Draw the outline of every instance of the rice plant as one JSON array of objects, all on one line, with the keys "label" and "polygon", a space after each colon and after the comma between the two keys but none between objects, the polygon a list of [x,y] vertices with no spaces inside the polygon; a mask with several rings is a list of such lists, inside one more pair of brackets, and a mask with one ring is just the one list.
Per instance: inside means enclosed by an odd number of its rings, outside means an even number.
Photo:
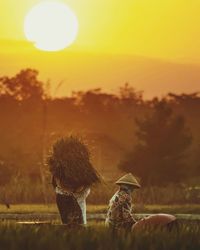
[{"label": "rice plant", "polygon": [[94,224],[86,228],[76,229],[69,229],[64,226],[54,225],[32,226],[22,225],[18,225],[14,223],[5,222],[0,224],[0,250],[40,250],[38,249],[46,250],[145,250],[149,249],[156,250],[196,250],[200,249],[200,228],[198,223],[182,223],[179,228],[179,230],[165,231],[167,230],[160,230],[152,232],[142,232],[135,234],[122,231],[118,232],[114,232],[106,228],[102,225]]}]

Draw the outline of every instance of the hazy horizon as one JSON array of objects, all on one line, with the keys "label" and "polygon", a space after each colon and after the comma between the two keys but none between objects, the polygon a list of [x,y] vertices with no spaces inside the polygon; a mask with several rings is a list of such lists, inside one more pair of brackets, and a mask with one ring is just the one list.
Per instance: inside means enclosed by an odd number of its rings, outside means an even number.
[{"label": "hazy horizon", "polygon": [[0,33],[1,76],[6,75],[13,76],[23,68],[33,68],[40,71],[40,78],[44,81],[51,80],[53,92],[59,82],[63,82],[62,86],[56,94],[60,96],[68,94],[72,91],[100,88],[106,91],[117,91],[118,87],[128,82],[137,90],[143,91],[146,99],[156,95],[160,96],[169,92],[188,93],[199,91],[200,81],[200,49],[199,44],[200,40],[199,29],[200,18],[199,13],[200,2],[196,0],[185,2],[178,0],[165,0],[161,2],[154,0],[149,1],[145,0],[128,0],[124,2],[119,0],[111,1],[95,1],[87,0],[83,1],[61,0],[55,1],[65,3],[73,10],[79,21],[79,32],[76,41],[69,47],[62,51],[51,53],[37,50],[32,43],[26,41],[24,33],[24,18],[34,5],[42,1],[40,0],[20,1],[20,8],[14,8],[19,1],[13,0],[2,0],[0,12],[2,23]]},{"label": "hazy horizon", "polygon": [[72,91],[85,90],[97,88],[101,88],[105,91],[112,92],[116,92],[120,86],[127,82],[139,91],[144,91],[144,98],[150,98],[164,95],[169,92],[180,93],[187,93],[198,92],[200,89],[200,64],[184,63],[136,55],[126,55],[92,52],[75,51],[72,49],[54,53],[48,52],[36,51],[31,45],[25,41],[18,41],[16,46],[15,42],[11,41],[3,45],[10,48],[10,53],[4,53],[0,50],[1,57],[2,59],[0,63],[1,71],[0,75],[3,76],[5,75],[12,76],[19,72],[21,69],[30,68],[37,69],[40,73],[39,77],[43,82],[50,81],[52,85],[52,94],[53,96],[57,85],[62,81],[62,85],[55,95],[60,96],[69,95]]}]

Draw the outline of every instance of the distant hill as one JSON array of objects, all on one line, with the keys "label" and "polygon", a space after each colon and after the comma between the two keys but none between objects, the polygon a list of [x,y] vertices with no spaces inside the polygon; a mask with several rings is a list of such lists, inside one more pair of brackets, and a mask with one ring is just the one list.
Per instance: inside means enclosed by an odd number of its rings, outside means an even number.
[{"label": "distant hill", "polygon": [[71,49],[56,53],[49,53],[37,51],[29,44],[25,42],[16,42],[4,41],[0,43],[0,75],[13,75],[22,68],[31,67],[39,70],[41,74],[41,79],[45,80],[50,79],[52,83],[53,89],[62,80],[64,85],[58,91],[57,95],[65,95],[74,90],[86,90],[90,88],[95,88],[100,87],[107,91],[117,91],[118,87],[127,82],[131,84],[138,90],[143,90],[146,97],[151,97],[157,95],[162,95],[171,92],[179,93],[200,91],[200,65],[173,62],[169,62],[159,59],[146,58],[141,56],[99,54],[80,52],[75,52]]}]

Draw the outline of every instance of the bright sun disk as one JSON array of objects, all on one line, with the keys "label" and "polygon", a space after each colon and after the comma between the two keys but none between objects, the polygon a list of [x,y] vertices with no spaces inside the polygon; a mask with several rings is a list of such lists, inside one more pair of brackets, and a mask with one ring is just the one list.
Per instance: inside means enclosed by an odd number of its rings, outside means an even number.
[{"label": "bright sun disk", "polygon": [[71,45],[75,40],[77,36],[78,32],[78,21],[76,16],[72,10],[66,5],[62,3],[54,2],[44,2],[39,4],[32,8],[25,18],[24,25],[24,31],[27,39],[34,43],[35,47],[41,50],[48,51],[58,51],[63,49]]}]

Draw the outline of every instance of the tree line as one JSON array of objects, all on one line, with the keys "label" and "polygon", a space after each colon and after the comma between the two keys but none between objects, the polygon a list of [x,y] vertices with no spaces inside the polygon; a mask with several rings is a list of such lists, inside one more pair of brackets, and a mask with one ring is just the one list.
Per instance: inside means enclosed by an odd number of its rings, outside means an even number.
[{"label": "tree line", "polygon": [[45,165],[45,157],[50,149],[52,144],[57,138],[71,134],[76,134],[82,136],[88,144],[92,155],[94,164],[100,173],[108,180],[112,179],[122,171],[131,172],[139,177],[144,185],[165,185],[171,183],[193,182],[198,184],[200,171],[200,98],[199,93],[183,94],[178,95],[171,92],[161,99],[156,97],[146,101],[141,93],[128,84],[124,84],[116,94],[107,93],[100,89],[94,89],[81,92],[74,92],[69,96],[58,98],[50,95],[48,86],[38,79],[39,71],[26,68],[13,77],[4,76],[0,78],[0,116],[1,120],[0,127],[0,185],[4,185],[14,178],[26,177],[33,181],[44,178],[43,174],[46,170]]}]

